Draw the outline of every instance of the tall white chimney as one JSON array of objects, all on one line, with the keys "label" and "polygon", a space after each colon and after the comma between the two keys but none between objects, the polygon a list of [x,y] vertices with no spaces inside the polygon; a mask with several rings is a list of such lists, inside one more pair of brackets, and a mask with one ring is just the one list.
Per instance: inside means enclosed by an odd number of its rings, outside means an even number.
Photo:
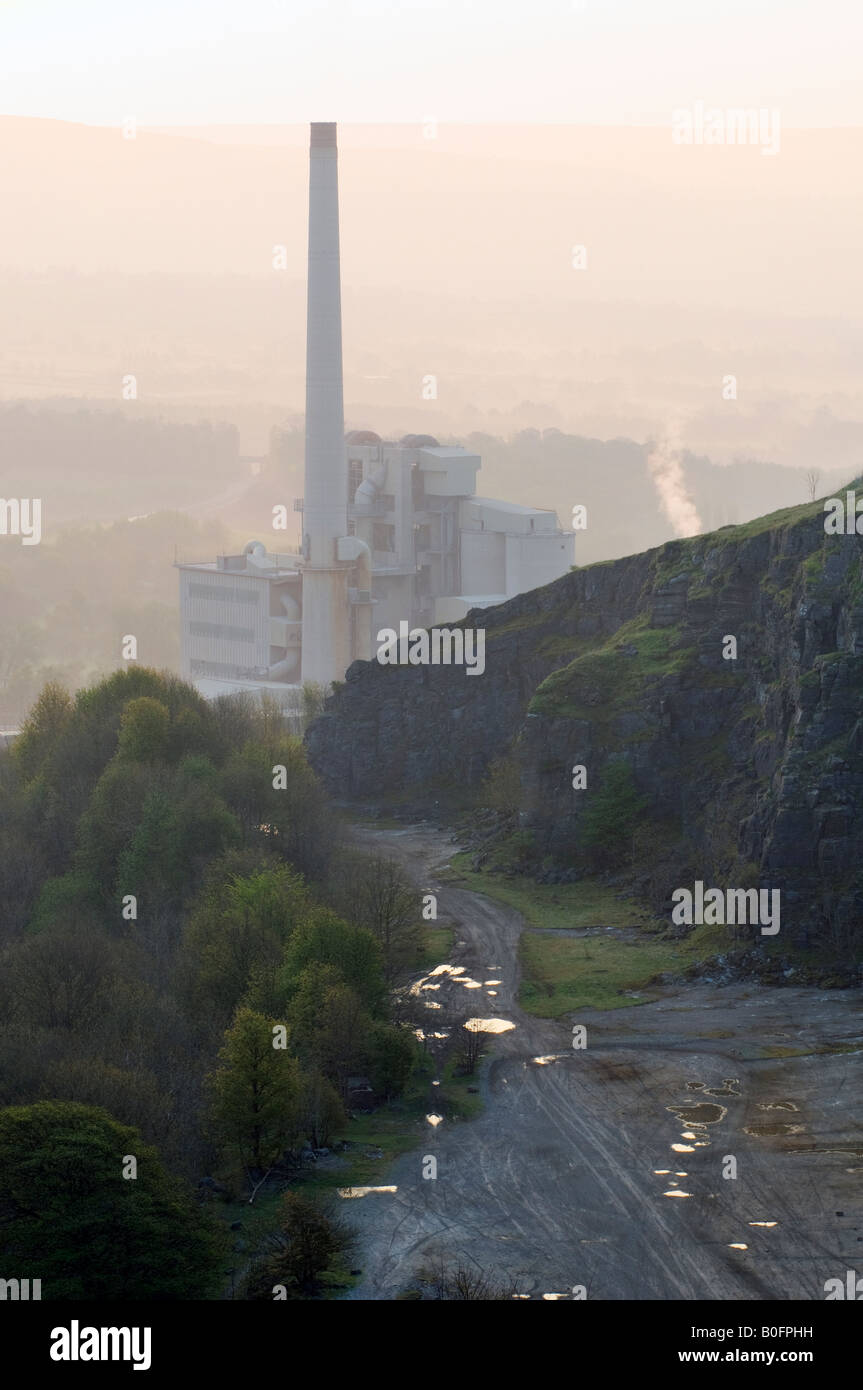
[{"label": "tall white chimney", "polygon": [[347,535],[347,473],[344,437],[337,148],[336,123],[311,123],[310,150],[304,512],[303,521],[305,562],[303,579],[302,680],[327,684],[342,677],[351,659],[351,630],[346,567],[337,560],[337,541]]},{"label": "tall white chimney", "polygon": [[331,566],[335,560],[334,541],[347,532],[347,480],[345,460],[341,320],[337,150],[336,123],[311,124],[310,157],[307,311],[306,411],[304,530],[309,548],[307,558],[313,566]]}]

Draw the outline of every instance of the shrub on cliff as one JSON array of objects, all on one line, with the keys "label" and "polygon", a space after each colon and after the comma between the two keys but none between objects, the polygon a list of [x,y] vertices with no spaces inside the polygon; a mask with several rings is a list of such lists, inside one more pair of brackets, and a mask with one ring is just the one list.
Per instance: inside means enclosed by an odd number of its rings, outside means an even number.
[{"label": "shrub on cliff", "polygon": [[646,799],[638,793],[629,764],[622,758],[608,762],[600,789],[591,796],[580,822],[580,844],[593,864],[598,868],[608,868],[624,859],[628,861],[632,853],[632,837],[639,817],[647,804]]}]

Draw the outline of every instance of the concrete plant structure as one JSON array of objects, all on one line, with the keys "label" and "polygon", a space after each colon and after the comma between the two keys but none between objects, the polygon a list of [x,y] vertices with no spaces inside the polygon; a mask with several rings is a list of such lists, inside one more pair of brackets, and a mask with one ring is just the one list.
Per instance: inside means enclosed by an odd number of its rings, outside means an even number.
[{"label": "concrete plant structure", "polygon": [[294,504],[302,516],[302,548],[299,554],[269,554],[261,542],[249,541],[242,553],[205,563],[180,563],[181,671],[209,697],[237,690],[269,691],[296,708],[303,683],[327,686],[343,677],[352,661],[374,656],[376,631],[407,621],[418,628],[460,620],[472,608],[483,608],[560,577],[574,561],[574,536],[561,530],[554,512],[475,496],[480,457],[458,446],[442,446],[430,435],[410,435],[395,443],[368,431],[344,432],[336,124],[311,125],[310,154],[306,387],[305,496]]}]

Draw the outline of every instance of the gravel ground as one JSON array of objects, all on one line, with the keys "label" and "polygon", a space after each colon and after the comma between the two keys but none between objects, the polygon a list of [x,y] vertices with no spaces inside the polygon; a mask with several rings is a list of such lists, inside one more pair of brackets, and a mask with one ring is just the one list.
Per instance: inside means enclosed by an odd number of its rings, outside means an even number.
[{"label": "gravel ground", "polygon": [[[424,1145],[399,1159],[379,1181],[398,1188],[347,1202],[345,1213],[359,1230],[363,1276],[351,1298],[389,1301],[408,1286],[419,1268],[440,1255],[516,1278],[524,1293],[572,1297],[573,1286],[584,1286],[590,1299],[823,1299],[824,1281],[863,1268],[863,1031],[859,993],[744,985],[667,987],[655,1003],[554,1021],[530,1017],[517,1008],[519,913],[480,895],[439,882],[438,873],[454,850],[447,834],[424,824],[396,830],[357,830],[358,840],[400,858],[423,891],[437,892],[439,916],[456,922],[456,948],[448,964],[462,968],[462,978],[444,973],[430,980],[441,988],[421,994],[469,1017],[498,1018],[516,1025],[493,1039],[480,1082],[486,1108],[477,1120],[431,1125]],[[860,1050],[770,1059],[766,1049],[838,1046]],[[587,1026],[587,1049],[571,1048],[573,1022]],[[423,1180],[423,1155],[436,1156],[439,1176]],[[732,1158],[737,1178],[723,1178]]]}]

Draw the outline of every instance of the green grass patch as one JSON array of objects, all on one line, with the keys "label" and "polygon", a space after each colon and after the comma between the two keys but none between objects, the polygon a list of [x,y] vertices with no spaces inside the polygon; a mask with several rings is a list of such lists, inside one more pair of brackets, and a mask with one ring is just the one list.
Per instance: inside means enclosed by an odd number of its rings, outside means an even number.
[{"label": "green grass patch", "polygon": [[[628,896],[619,897],[619,891],[595,879],[586,879],[574,884],[555,885],[538,883],[525,876],[506,877],[500,874],[472,870],[470,866],[472,856],[468,851],[453,856],[446,878],[518,910],[530,926],[545,928],[579,928],[591,926],[644,926],[659,922],[647,909]],[[494,865],[494,856],[490,856],[489,864]]]},{"label": "green grass patch", "polygon": [[[479,1067],[474,1075],[455,1075],[456,1062],[452,1058],[446,1064],[440,1077],[441,1085],[436,1091],[435,1107],[446,1119],[467,1120],[475,1118],[484,1109],[481,1095],[469,1093],[469,1088],[478,1086]],[[494,1036],[489,1034],[488,1045],[490,1051],[493,1046]]]},{"label": "green grass patch", "polygon": [[[577,656],[567,665],[552,673],[539,685],[529,705],[529,712],[550,717],[574,718],[588,720],[598,725],[607,725],[621,712],[636,705],[647,682],[655,681],[683,669],[693,656],[693,649],[680,647],[680,633],[675,627],[649,628],[646,616],[642,615],[621,627],[600,647]],[[638,648],[635,655],[617,649],[622,643]]]},{"label": "green grass patch", "polygon": [[[543,1017],[558,1017],[569,1012],[588,1008],[614,1009],[648,1001],[657,996],[648,988],[650,979],[663,972],[679,972],[718,953],[727,942],[722,928],[701,927],[682,940],[666,940],[648,936],[627,939],[605,936],[579,938],[523,934],[520,945],[523,979],[518,1001],[525,1011]],[[619,991],[636,991],[636,998],[625,995]]]},{"label": "green grass patch", "polygon": [[721,529],[723,542],[734,543],[766,532],[797,524],[815,515],[823,515],[823,502],[816,502],[795,507],[785,508],[769,514],[752,519],[748,522]]},{"label": "green grass patch", "polygon": [[421,943],[416,962],[416,971],[425,973],[437,965],[450,960],[455,937],[454,926],[446,924],[434,925],[424,922],[422,929]]}]

